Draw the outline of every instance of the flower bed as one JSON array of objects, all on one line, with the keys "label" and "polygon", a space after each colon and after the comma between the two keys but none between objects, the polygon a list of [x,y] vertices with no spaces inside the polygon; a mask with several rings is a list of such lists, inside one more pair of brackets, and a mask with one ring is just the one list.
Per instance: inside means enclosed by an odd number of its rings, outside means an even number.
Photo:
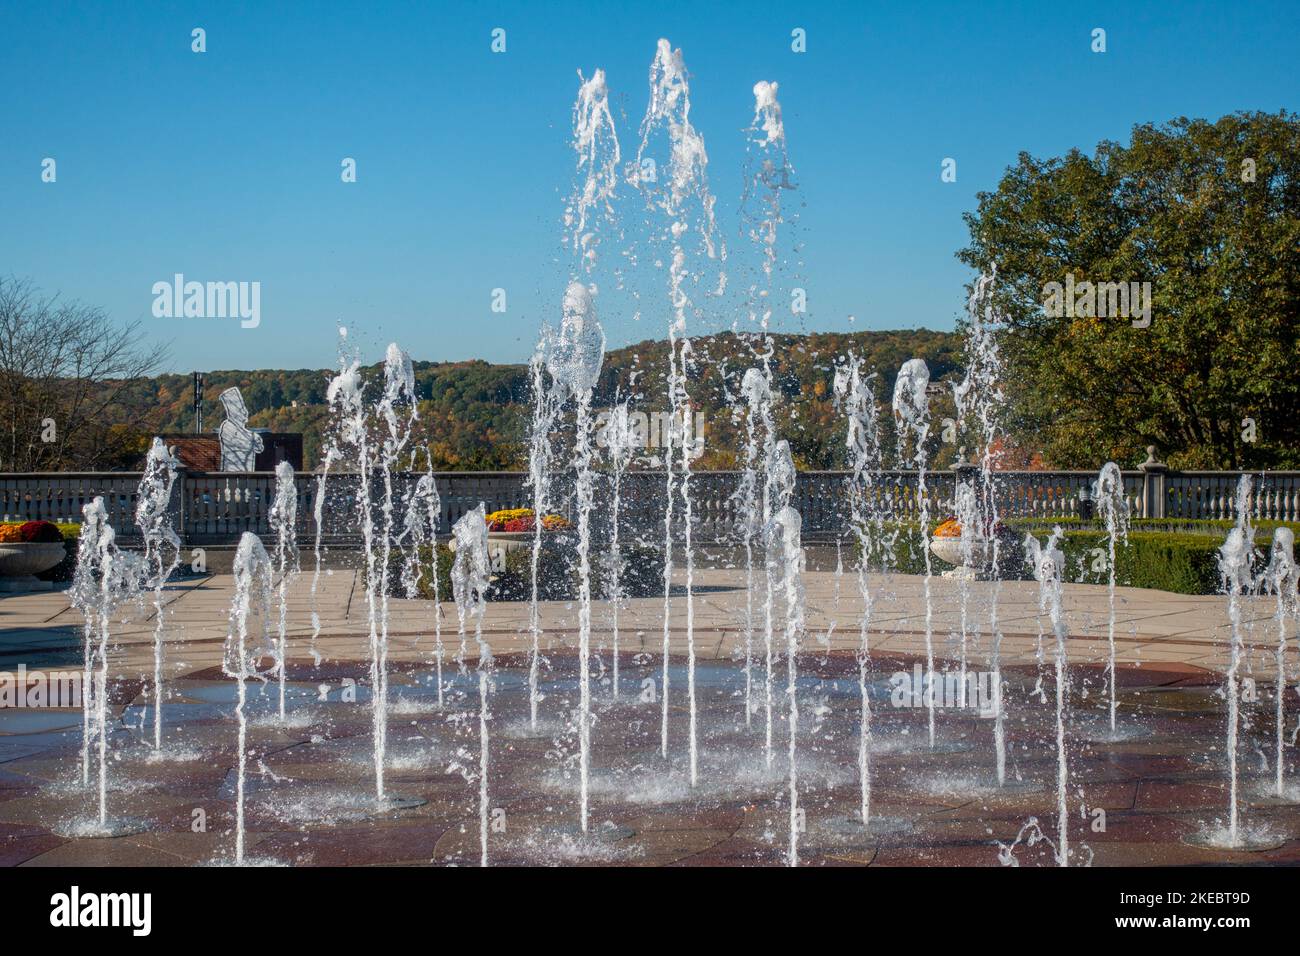
[{"label": "flower bed", "polygon": [[56,565],[35,575],[41,581],[61,582],[70,580],[75,567],[77,542],[82,525],[75,523],[58,523],[42,520],[21,522],[15,521],[0,522],[0,543],[51,543],[60,542],[64,544],[65,556]]},{"label": "flower bed", "polygon": [[[507,533],[520,533],[535,531],[535,514],[532,508],[501,509],[487,515],[486,521],[488,532]],[[547,514],[542,517],[542,532],[562,531],[571,528],[570,522],[562,516],[555,514]]]},{"label": "flower bed", "polygon": [[0,525],[0,543],[46,543],[63,542],[68,536],[63,529],[67,528],[72,530],[71,537],[75,539],[79,533],[80,525],[67,525],[61,526],[45,520],[22,522],[5,522]]}]

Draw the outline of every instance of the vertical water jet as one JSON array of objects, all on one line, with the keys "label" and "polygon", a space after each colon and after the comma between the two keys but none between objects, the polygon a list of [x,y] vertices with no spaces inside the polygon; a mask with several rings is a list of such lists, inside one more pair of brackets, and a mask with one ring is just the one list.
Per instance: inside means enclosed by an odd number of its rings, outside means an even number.
[{"label": "vertical water jet", "polygon": [[926,681],[925,696],[928,720],[928,737],[931,748],[935,743],[935,677],[933,640],[932,563],[929,543],[929,498],[926,480],[927,451],[926,446],[930,425],[928,389],[930,378],[928,367],[922,359],[910,359],[901,367],[896,379],[893,397],[893,411],[899,423],[898,439],[900,457],[904,457],[908,435],[914,439],[915,447],[913,461],[918,470],[917,495],[920,546],[923,553],[924,563],[923,595],[926,660]]},{"label": "vertical water jet", "polygon": [[278,614],[276,652],[276,666],[278,686],[278,714],[281,721],[285,720],[286,708],[288,594],[289,578],[300,570],[296,533],[297,509],[297,487],[293,466],[287,461],[281,461],[276,468],[276,480],[275,497],[268,515],[268,524],[275,537],[275,564],[278,577]]},{"label": "vertical water jet", "polygon": [[164,585],[179,566],[181,542],[172,524],[171,500],[176,476],[176,463],[161,438],[154,437],[147,455],[139,489],[135,518],[143,539],[142,558],[147,579],[145,586],[152,590],[154,609],[154,662],[152,691],[154,700],[154,749],[161,750],[162,742],[163,663],[164,659],[165,607],[162,597]]},{"label": "vertical water jet", "polygon": [[491,569],[488,547],[484,505],[480,504],[460,518],[453,528],[455,555],[451,575],[459,629],[463,644],[467,629],[467,622],[472,620],[477,654],[477,677],[479,701],[479,729],[480,749],[478,774],[479,792],[478,796],[480,849],[480,866],[488,866],[489,800],[489,694],[492,682],[493,657],[490,646],[483,638],[482,622]]}]

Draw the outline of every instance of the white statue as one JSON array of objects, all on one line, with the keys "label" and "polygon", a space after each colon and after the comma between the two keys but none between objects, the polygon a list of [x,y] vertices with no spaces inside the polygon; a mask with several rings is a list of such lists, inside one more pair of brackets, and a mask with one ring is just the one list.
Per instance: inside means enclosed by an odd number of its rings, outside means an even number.
[{"label": "white statue", "polygon": [[261,436],[247,427],[248,412],[238,387],[231,387],[222,392],[219,397],[227,416],[218,429],[221,459],[221,471],[254,471],[256,455],[264,450]]}]

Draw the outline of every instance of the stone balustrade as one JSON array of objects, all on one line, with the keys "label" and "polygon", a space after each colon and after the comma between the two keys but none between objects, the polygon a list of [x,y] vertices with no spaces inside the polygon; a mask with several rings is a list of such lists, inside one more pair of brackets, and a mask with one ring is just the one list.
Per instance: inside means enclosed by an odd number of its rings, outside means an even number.
[{"label": "stone balustrade", "polygon": [[[174,496],[175,525],[187,545],[234,543],[244,531],[269,534],[268,513],[275,496],[274,473],[206,473],[179,471]],[[132,539],[139,473],[61,473],[0,474],[0,515],[6,520],[80,521],[82,507],[96,496],[103,496],[110,521],[123,539]],[[1125,494],[1133,516],[1168,520],[1233,519],[1238,472],[1171,470],[1151,456],[1139,469],[1123,472]],[[1005,517],[1068,518],[1079,514],[1081,493],[1097,479],[1094,471],[1000,471],[996,473],[999,513]],[[442,504],[439,533],[445,535],[460,516],[483,501],[489,511],[532,505],[526,474],[518,472],[452,472],[436,475]],[[740,472],[694,472],[690,479],[693,537],[701,543],[735,540],[745,509],[736,497]],[[792,504],[803,516],[805,536],[812,538],[842,536],[847,528],[847,472],[801,472]],[[667,487],[663,471],[630,471],[622,478],[620,513],[625,540],[662,538]],[[322,505],[322,540],[332,544],[354,544],[360,535],[356,510],[361,477],[353,472],[328,475]],[[1258,519],[1300,521],[1300,471],[1256,473],[1254,511]],[[916,471],[889,470],[878,476],[875,486],[885,512],[903,520],[914,519],[922,506],[921,477]],[[924,497],[932,518],[952,515],[955,486],[964,468],[960,467],[925,474]],[[297,474],[297,530],[302,547],[314,540],[316,499],[322,485],[318,473]],[[600,534],[614,511],[607,474],[598,478],[595,531]],[[572,477],[561,473],[554,481],[556,494],[549,510],[572,515]],[[415,475],[398,473],[393,480],[397,526]],[[675,524],[684,512],[679,475],[674,476]],[[379,481],[372,481],[372,495],[378,495]]]}]

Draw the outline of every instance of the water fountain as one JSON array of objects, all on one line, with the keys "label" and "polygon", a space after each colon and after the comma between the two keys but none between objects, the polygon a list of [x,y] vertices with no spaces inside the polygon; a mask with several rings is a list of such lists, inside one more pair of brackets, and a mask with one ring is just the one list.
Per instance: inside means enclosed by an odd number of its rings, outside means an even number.
[{"label": "water fountain", "polygon": [[1226,694],[1229,706],[1226,750],[1228,759],[1229,795],[1229,816],[1227,837],[1230,845],[1236,845],[1242,840],[1239,817],[1238,744],[1240,715],[1239,672],[1244,646],[1240,595],[1253,589],[1252,562],[1254,554],[1254,529],[1251,522],[1252,502],[1252,482],[1249,475],[1241,475],[1236,495],[1237,521],[1220,550],[1220,570],[1223,588],[1228,597],[1228,612],[1231,629],[1230,663],[1226,676]]},{"label": "water fountain", "polygon": [[[590,522],[594,491],[591,440],[591,411],[592,391],[599,376],[605,349],[605,335],[597,319],[591,291],[580,282],[572,282],[566,291],[563,304],[564,317],[559,332],[546,356],[547,369],[551,377],[576,404],[575,444],[577,519],[577,568],[579,579],[579,731],[581,784],[580,817],[582,831],[587,830],[591,715],[589,663],[592,617],[591,565],[590,560],[591,535]],[[540,515],[534,523],[541,525]]]},{"label": "water fountain", "polygon": [[154,660],[153,683],[154,715],[154,749],[161,750],[162,744],[163,662],[164,658],[165,608],[162,595],[164,585],[179,566],[181,542],[173,527],[171,501],[176,475],[176,463],[161,439],[155,437],[147,454],[138,494],[136,519],[144,544],[142,558],[147,576],[145,587],[153,591],[154,617]]},{"label": "water fountain", "polygon": [[283,722],[286,716],[286,680],[288,657],[287,633],[288,613],[288,589],[290,577],[300,571],[296,532],[297,508],[297,488],[293,466],[287,461],[281,461],[276,468],[276,480],[275,497],[268,515],[268,524],[276,540],[275,551],[275,566],[278,579],[278,619],[276,649],[276,667],[278,686],[278,717]]},{"label": "water fountain", "polygon": [[[383,429],[378,443],[370,434],[370,423],[358,361],[345,362],[327,386],[327,399],[339,423],[340,446],[351,450],[357,463],[359,478],[357,505],[364,549],[364,575],[369,651],[376,806],[383,809],[403,809],[424,804],[423,800],[385,793],[384,780],[388,706],[388,677],[389,573],[394,524],[393,468],[408,443],[417,410],[413,369],[409,356],[395,344],[390,344],[385,354],[383,391],[373,411]],[[376,542],[373,473],[378,468],[381,484],[379,538]],[[396,412],[399,405],[409,406],[409,414],[403,417]]]},{"label": "water fountain", "polygon": [[1222,591],[1227,597],[1227,612],[1230,626],[1229,647],[1229,665],[1225,674],[1224,696],[1227,703],[1227,721],[1225,746],[1229,797],[1226,823],[1209,825],[1184,839],[1192,845],[1223,849],[1262,850],[1279,846],[1282,838],[1265,824],[1243,823],[1240,796],[1241,669],[1245,652],[1245,623],[1243,619],[1242,596],[1253,594],[1259,583],[1252,569],[1257,555],[1255,544],[1253,482],[1250,474],[1242,474],[1239,479],[1233,503],[1237,514],[1236,521],[1219,550],[1218,561]]},{"label": "water fountain", "polygon": [[[334,464],[344,459],[344,445],[356,437],[356,419],[351,406],[352,396],[345,391],[337,396],[338,403],[327,397],[331,411],[336,415],[345,410],[349,413],[340,420],[336,418],[327,434],[321,457],[313,500],[314,540],[314,565],[310,589],[310,610],[312,630],[309,647],[315,665],[318,669],[323,659],[317,646],[321,628],[318,600],[318,592],[322,569],[322,540],[324,532],[324,512],[328,478]],[[348,331],[346,326],[340,326],[338,330],[339,346],[339,373],[351,380],[357,373],[358,360],[347,353]]]},{"label": "water fountain", "polygon": [[432,593],[435,643],[434,654],[437,702],[440,709],[444,704],[442,616],[437,546],[437,532],[440,522],[441,502],[434,473],[432,458],[426,446],[423,450],[426,460],[427,471],[421,474],[409,492],[405,503],[402,534],[399,540],[404,549],[402,580],[404,591],[408,598],[418,598],[423,574],[423,552],[428,547],[431,563],[429,571]]},{"label": "water fountain", "polygon": [[[235,864],[245,863],[245,805],[248,750],[247,683],[250,678],[258,676],[257,664],[265,647],[270,644],[270,619],[272,611],[272,564],[259,538],[251,532],[245,532],[240,539],[233,563],[234,589],[230,614],[230,626],[225,645],[222,669],[225,674],[237,681],[235,715],[238,725],[235,801]],[[255,613],[260,624],[260,640],[251,648],[249,644],[249,616]]]},{"label": "water fountain", "polygon": [[871,795],[870,753],[871,745],[871,709],[868,690],[870,670],[870,630],[875,601],[868,577],[872,561],[885,564],[887,548],[880,494],[876,481],[882,466],[878,413],[872,386],[874,375],[864,375],[861,359],[852,353],[836,371],[833,384],[835,393],[845,413],[847,425],[846,441],[852,472],[847,480],[851,526],[859,551],[857,582],[863,608],[859,621],[858,682],[860,701],[860,726],[858,752],[858,765],[860,785],[860,821],[865,830],[871,827],[870,799]]},{"label": "water fountain", "polygon": [[[687,331],[687,315],[692,306],[689,286],[699,280],[687,270],[687,238],[694,229],[701,253],[711,259],[720,254],[715,242],[714,197],[709,191],[706,173],[708,158],[703,138],[690,121],[690,87],[681,50],[673,50],[668,40],[660,38],[650,70],[650,99],[641,127],[641,141],[628,178],[650,198],[667,221],[666,234],[671,237],[668,297],[672,313],[668,326],[669,369],[666,383],[670,409],[670,427],[666,430],[664,456],[666,476],[664,598],[661,740],[661,756],[668,757],[670,690],[669,684],[673,557],[674,498],[677,492],[673,461],[674,446],[680,445],[683,551],[685,567],[686,636],[688,665],[689,745],[692,786],[697,781],[698,763],[697,719],[698,712],[695,687],[693,503],[690,490],[691,452],[683,428],[690,415],[688,383],[692,351]],[[655,181],[643,175],[650,139],[662,132],[667,134],[669,157],[667,187],[652,190]]]},{"label": "water fountain", "polygon": [[928,389],[930,377],[928,368],[922,359],[911,359],[904,363],[896,377],[892,405],[895,417],[899,423],[898,438],[900,458],[905,458],[908,436],[913,437],[915,448],[912,459],[918,470],[917,497],[920,545],[924,561],[924,582],[923,586],[926,663],[926,694],[929,744],[934,748],[936,723],[934,699],[935,675],[933,636],[932,567],[929,545],[929,507],[926,473],[928,454],[926,447],[930,427]]},{"label": "water fountain", "polygon": [[[746,133],[747,156],[740,216],[749,228],[749,236],[760,255],[762,280],[751,285],[748,297],[749,321],[759,327],[757,343],[750,346],[759,365],[744,371],[740,391],[746,430],[745,469],[736,494],[742,517],[739,530],[746,555],[747,592],[753,591],[753,540],[772,519],[770,468],[777,439],[772,409],[773,384],[771,362],[774,347],[770,334],[773,289],[780,227],[784,224],[783,193],[796,189],[792,179],[794,171],[788,156],[777,82],[760,81],[753,86],[754,113]],[[765,700],[765,745],[769,766],[772,752],[771,647],[773,632],[770,581],[764,576],[764,635],[768,666]],[[753,617],[752,596],[746,596],[746,723],[751,722],[753,708],[752,691]]]},{"label": "water fountain", "polygon": [[[1002,564],[998,491],[994,470],[999,458],[998,429],[1004,397],[1002,383],[1003,374],[998,345],[998,332],[1005,322],[992,303],[997,273],[994,269],[977,277],[967,303],[966,342],[966,373],[953,391],[957,415],[973,437],[978,450],[977,495],[978,533],[970,547],[982,546],[981,564],[987,561],[989,579],[988,598],[989,668],[991,675],[995,761],[999,787],[1006,787],[1006,715],[1003,691],[1002,658],[1003,633],[999,624],[999,604],[1002,582]],[[963,551],[968,546],[963,521]]]},{"label": "water fountain", "polygon": [[1116,556],[1117,542],[1128,542],[1129,510],[1120,469],[1114,462],[1108,462],[1102,468],[1095,486],[1094,495],[1099,513],[1107,529],[1108,609],[1108,655],[1107,676],[1109,684],[1109,725],[1112,737],[1117,733],[1117,681],[1115,627],[1116,621]]},{"label": "water fountain", "polygon": [[619,614],[624,598],[622,591],[622,577],[624,566],[620,538],[620,522],[622,506],[622,481],[636,449],[636,439],[629,416],[629,403],[616,400],[602,432],[602,436],[610,468],[610,540],[607,569],[612,654],[611,696],[616,702],[619,698]]},{"label": "water fountain", "polygon": [[539,517],[546,514],[550,504],[551,480],[552,431],[561,398],[558,388],[546,378],[546,356],[554,331],[548,326],[543,326],[536,349],[530,363],[530,379],[534,405],[530,429],[529,464],[528,484],[531,489],[534,520],[530,567],[530,587],[529,628],[531,639],[529,662],[530,727],[536,732],[538,724],[541,628],[539,594],[540,569],[543,534],[543,524]]},{"label": "water fountain", "polygon": [[787,862],[792,867],[798,865],[798,839],[801,828],[801,814],[798,797],[797,746],[799,715],[797,692],[797,655],[804,628],[804,597],[802,580],[805,558],[801,543],[801,518],[797,510],[787,505],[777,512],[768,528],[770,576],[779,580],[786,611],[785,629],[787,676],[786,691],[787,703],[789,832]]},{"label": "water fountain", "polygon": [[109,818],[107,807],[108,779],[110,640],[113,615],[124,604],[140,595],[146,569],[139,556],[119,549],[102,498],[98,496],[84,506],[77,565],[71,589],[71,604],[82,612],[84,622],[83,725],[81,760],[83,785],[89,785],[90,749],[93,740],[97,748],[98,768],[98,809],[96,821],[86,829],[85,835],[112,837],[138,832],[144,829],[144,822],[128,818]]},{"label": "water fountain", "polygon": [[[386,798],[383,780],[387,733],[388,693],[388,641],[391,555],[394,536],[394,496],[392,479],[393,471],[408,444],[417,413],[414,372],[410,357],[394,343],[387,347],[384,366],[384,389],[378,403],[377,412],[386,432],[379,448],[378,462],[382,484],[380,570],[376,577],[372,563],[368,569],[367,592],[371,616],[372,652],[371,666],[372,696],[375,738],[376,795],[381,805],[392,804],[394,799],[403,807],[422,804],[403,798]],[[377,586],[379,597],[377,642],[374,624],[374,594]],[[403,404],[410,410],[406,416],[399,416],[396,408]],[[374,555],[367,554],[368,561],[373,561]]]},{"label": "water fountain", "polygon": [[100,621],[101,539],[107,528],[107,517],[102,498],[98,497],[83,507],[83,518],[78,540],[78,555],[69,597],[71,603],[83,616],[82,734],[80,756],[82,786],[89,786],[91,726],[94,712],[93,675],[95,643],[107,622]]},{"label": "water fountain", "polygon": [[[310,610],[312,630],[309,647],[315,666],[319,667],[322,661],[318,646],[318,640],[322,629],[318,601],[318,594],[322,568],[322,541],[324,522],[324,509],[328,477],[332,466],[341,456],[341,451],[332,436],[327,442],[323,452],[313,500],[314,538],[314,565],[310,589]],[[346,371],[347,366],[343,365],[340,371]]]},{"label": "water fountain", "polygon": [[[983,519],[978,493],[973,482],[968,480],[963,472],[959,470],[954,495],[954,511],[961,530],[958,546],[961,564],[952,573],[956,580],[958,591],[959,617],[959,684],[964,698],[967,683],[968,651],[971,635],[969,609],[972,580],[976,575],[977,541],[983,544]],[[982,564],[984,556],[981,552],[978,556]]]},{"label": "water fountain", "polygon": [[[917,470],[915,497],[925,561],[925,701],[929,751],[909,755],[912,714],[872,710],[881,676],[873,672],[872,645],[886,659],[909,640],[885,642],[880,588],[869,576],[891,568],[896,543],[890,489],[885,487],[874,372],[855,354],[838,364],[832,389],[845,416],[849,524],[856,552],[861,613],[851,658],[834,647],[843,567],[855,559],[836,545],[834,603],[816,602],[810,612],[827,614],[823,655],[808,654],[802,514],[792,505],[799,478],[789,442],[777,437],[770,323],[780,208],[791,176],[775,82],[754,85],[755,111],[748,133],[751,164],[745,181],[764,276],[751,289],[751,316],[762,334],[750,341],[754,367],[744,369],[736,401],[743,422],[743,470],[734,497],[744,554],[744,672],[726,662],[696,661],[697,511],[707,516],[687,439],[695,354],[687,323],[703,313],[693,298],[700,276],[687,267],[694,255],[716,256],[703,141],[689,121],[689,90],[681,54],[663,40],[651,69],[651,101],[631,179],[663,220],[649,230],[665,243],[670,313],[664,511],[663,665],[656,654],[632,654],[624,665],[635,680],[659,678],[660,696],[620,699],[620,611],[625,567],[618,523],[637,436],[630,402],[618,392],[602,433],[612,500],[606,569],[613,657],[610,724],[618,733],[593,733],[590,648],[603,618],[592,588],[597,504],[592,444],[594,388],[604,360],[604,334],[595,316],[597,252],[613,215],[620,158],[603,70],[582,78],[574,114],[577,184],[565,210],[566,240],[574,254],[558,328],[543,328],[529,374],[534,386],[528,487],[534,508],[527,676],[494,659],[484,618],[491,576],[485,508],[481,502],[453,526],[452,582],[461,648],[459,670],[444,687],[436,535],[442,506],[428,448],[424,473],[410,447],[415,419],[415,382],[410,358],[388,347],[379,399],[368,398],[358,361],[344,359],[327,392],[338,433],[326,447],[315,487],[315,569],[312,577],[312,652],[322,628],[316,601],[327,521],[326,477],[355,461],[359,489],[354,500],[364,556],[356,587],[364,603],[370,709],[331,711],[328,731],[298,748],[297,759],[323,767],[349,743],[360,743],[367,774],[373,760],[374,795],[364,794],[364,815],[417,804],[396,796],[385,785],[386,756],[400,758],[399,723],[392,726],[394,754],[388,754],[390,582],[411,598],[422,596],[432,551],[434,658],[415,661],[413,697],[425,692],[427,674],[435,666],[439,711],[407,737],[440,762],[444,740],[473,731],[472,682],[477,682],[477,754],[458,751],[449,759],[477,787],[477,858],[488,864],[494,796],[535,785],[571,795],[575,729],[577,752],[578,832],[512,817],[511,836],[492,843],[495,862],[597,856],[630,830],[616,822],[648,805],[677,805],[677,813],[734,811],[742,822],[728,842],[751,842],[736,858],[793,864],[814,860],[832,831],[846,853],[925,822],[888,817],[895,782],[940,769],[954,777],[944,794],[966,801],[971,792],[992,792],[975,776],[933,758],[959,750],[936,738],[936,653],[929,553],[930,371],[920,358],[900,369],[891,404],[899,426],[898,456]],[[953,390],[973,464],[962,465],[954,509],[962,526],[962,565],[972,572],[959,578],[956,664],[963,696],[984,621],[971,601],[987,594],[998,800],[1011,805],[1019,789],[1006,781],[1007,727],[1002,702],[996,412],[1002,402],[991,275],[980,277],[968,303],[967,373]],[[84,615],[87,689],[81,758],[84,785],[98,744],[100,833],[122,832],[107,814],[109,625],[117,607],[146,585],[155,591],[155,748],[161,744],[163,515],[171,495],[167,451],[157,442],[147,464],[138,514],[146,549],[143,567],[118,550],[101,501],[86,507],[73,599]],[[293,623],[287,597],[296,570],[296,477],[286,464],[277,469],[275,502],[268,513],[276,549],[267,549],[250,533],[235,552],[233,599],[222,671],[236,682],[235,862],[245,862],[247,773],[287,779],[250,737],[249,683],[277,674],[280,714],[285,719],[288,634]],[[986,820],[989,854],[1017,865],[1016,850],[1050,843],[1059,866],[1078,865],[1081,849],[1070,845],[1070,782],[1087,780],[1089,750],[1069,751],[1071,678],[1063,607],[1063,534],[1058,526],[1045,545],[1026,537],[1024,546],[1038,583],[1039,615],[1055,641],[1055,841],[1045,837],[1034,816]],[[574,463],[577,673],[554,674],[542,655],[542,518],[557,501],[558,461]],[[1203,846],[1259,848],[1256,829],[1238,823],[1239,684],[1246,640],[1242,596],[1262,581],[1251,576],[1250,481],[1242,479],[1237,526],[1223,547],[1224,589],[1232,623],[1232,665],[1227,676],[1230,824]],[[1112,463],[1098,475],[1097,498],[1110,537],[1109,724],[1116,734],[1115,549],[1126,536],[1122,475]],[[1296,615],[1293,539],[1284,528],[1276,534],[1262,582],[1277,593],[1277,684],[1284,685],[1289,620]],[[1017,714],[1017,769],[1034,767],[1039,754],[1029,742],[1053,720],[1048,708],[1028,704]],[[539,704],[577,692],[576,717],[560,731],[538,733]],[[686,688],[672,703],[690,734],[686,759],[670,761],[669,675]],[[651,138],[662,133],[670,146],[669,174],[661,184],[643,175]],[[684,577],[686,661],[670,662],[673,613]],[[776,694],[784,652],[785,767],[775,749]],[[468,860],[453,825],[439,838],[436,855],[451,862]],[[1281,693],[1276,704],[1277,796],[1286,794]],[[761,758],[753,717],[766,711]],[[943,729],[981,724],[956,713]],[[259,673],[263,651],[271,651],[275,670]],[[758,694],[758,653],[764,654],[763,699]],[[467,846],[474,828],[468,815],[460,828]],[[466,665],[472,639],[478,663],[472,675]],[[614,819],[592,821],[591,802]],[[813,814],[814,837],[805,837],[805,813]],[[227,732],[226,710],[211,721]]]},{"label": "water fountain", "polygon": [[797,473],[788,441],[780,440],[773,445],[767,464],[763,497],[772,515],[765,527],[765,574],[764,605],[765,681],[764,686],[766,719],[764,752],[766,765],[771,768],[773,761],[773,690],[776,678],[775,671],[774,635],[775,627],[775,601],[780,583],[777,576],[785,568],[779,550],[784,540],[767,532],[777,516],[789,507],[796,488]]},{"label": "water fountain", "polygon": [[1284,800],[1288,795],[1285,782],[1285,695],[1287,687],[1285,661],[1287,646],[1287,621],[1300,615],[1300,600],[1297,593],[1300,570],[1296,566],[1294,532],[1286,527],[1278,527],[1274,532],[1268,564],[1262,575],[1267,586],[1276,596],[1275,623],[1278,639],[1275,655],[1275,776],[1274,797]]},{"label": "water fountain", "polygon": [[480,504],[461,517],[453,527],[455,555],[451,576],[462,646],[467,638],[468,622],[472,623],[476,648],[479,704],[479,735],[480,749],[478,773],[479,802],[480,865],[488,866],[489,798],[489,719],[488,700],[491,683],[493,663],[491,649],[483,637],[482,621],[491,568],[488,550],[484,506]]},{"label": "water fountain", "polygon": [[1057,839],[1055,846],[1058,865],[1069,867],[1068,817],[1067,797],[1068,779],[1068,756],[1066,746],[1066,707],[1069,690],[1067,644],[1068,631],[1065,622],[1062,604],[1062,575],[1066,564],[1059,546],[1064,533],[1059,525],[1054,528],[1045,545],[1041,545],[1032,535],[1027,535],[1024,542],[1027,559],[1039,584],[1039,613],[1048,612],[1055,640],[1057,787]]},{"label": "water fountain", "polygon": [[[743,375],[740,393],[744,402],[745,440],[744,468],[735,496],[740,515],[739,530],[745,555],[746,594],[745,669],[745,717],[747,726],[751,725],[754,708],[752,671],[754,631],[753,594],[755,586],[754,561],[754,541],[771,518],[770,482],[767,473],[775,438],[771,407],[770,368],[765,365],[766,371],[750,367]],[[767,685],[770,689],[770,668],[772,632],[771,613],[771,596],[764,574],[764,634],[768,664]],[[771,690],[765,692],[766,747],[770,763],[771,741]]]}]

